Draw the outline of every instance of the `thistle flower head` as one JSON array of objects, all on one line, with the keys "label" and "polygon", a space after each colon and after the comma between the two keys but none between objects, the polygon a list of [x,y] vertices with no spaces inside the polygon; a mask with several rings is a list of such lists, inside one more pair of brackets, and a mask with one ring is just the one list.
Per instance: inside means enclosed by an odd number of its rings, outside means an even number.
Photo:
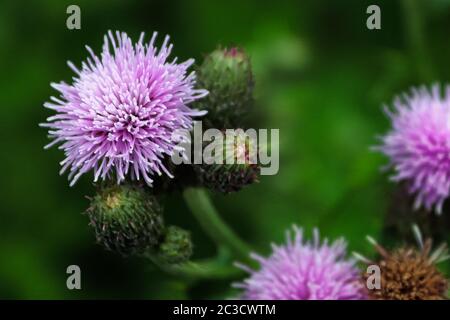
[{"label": "thistle flower head", "polygon": [[187,231],[176,226],[169,226],[166,230],[164,237],[156,251],[154,256],[160,263],[173,264],[179,264],[187,261],[192,256],[193,250],[193,246],[191,238],[190,232]]},{"label": "thistle flower head", "polygon": [[97,241],[107,249],[124,255],[141,254],[154,249],[159,245],[162,240],[165,230],[163,220],[161,207],[155,197],[146,193],[141,187],[125,184],[127,185],[111,185],[99,186],[97,193],[91,200],[90,208],[86,212],[90,220],[90,224],[94,229]]},{"label": "thistle flower head", "polygon": [[378,265],[380,269],[380,289],[375,288],[367,291],[371,299],[384,300],[435,300],[446,299],[446,295],[448,286],[448,280],[436,269],[436,264],[450,258],[447,254],[447,248],[444,243],[433,252],[431,252],[432,246],[432,240],[427,238],[424,242],[417,227],[414,227],[414,231],[419,244],[419,248],[409,247],[402,247],[389,251],[384,248],[371,238],[367,237],[380,255],[380,260],[373,262],[364,258],[367,264]]},{"label": "thistle flower head", "polygon": [[234,134],[228,135],[225,134],[223,141],[213,141],[210,145],[206,145],[207,148],[216,143],[213,153],[210,158],[206,157],[205,162],[214,162],[194,166],[199,177],[201,184],[212,190],[221,193],[237,192],[246,186],[258,181],[260,171],[260,167],[257,161],[258,146],[256,141],[241,129],[233,130]]},{"label": "thistle flower head", "polygon": [[233,128],[243,126],[243,120],[252,108],[254,102],[253,93],[254,81],[249,57],[242,49],[234,47],[230,49],[218,49],[214,51],[207,56],[202,64],[197,70],[199,84],[210,91],[210,95],[206,98],[198,102],[198,108],[208,110],[208,116],[204,118],[205,123],[208,127],[219,128]]},{"label": "thistle flower head", "polygon": [[424,87],[412,90],[411,94],[400,97],[394,100],[394,111],[385,110],[392,122],[392,128],[382,139],[382,145],[376,148],[390,158],[390,165],[396,172],[392,178],[395,181],[406,181],[410,194],[415,194],[415,209],[423,206],[428,210],[435,209],[437,213],[441,212],[444,201],[450,195],[450,88],[446,89],[445,95],[441,95],[439,86],[435,86],[430,90]]},{"label": "thistle flower head", "polygon": [[52,83],[52,87],[60,92],[60,98],[53,97],[44,106],[56,111],[56,115],[50,117],[42,126],[49,128],[49,136],[54,139],[47,147],[57,144],[64,150],[66,158],[62,163],[61,174],[70,169],[69,177],[72,186],[86,171],[94,170],[94,181],[100,178],[105,179],[114,173],[118,183],[124,180],[128,173],[133,180],[142,178],[150,185],[154,174],[170,174],[162,163],[162,159],[176,151],[179,137],[172,134],[179,129],[189,129],[192,125],[192,117],[205,114],[187,107],[189,103],[206,95],[208,91],[194,88],[196,80],[195,73],[188,73],[188,68],[194,63],[192,59],[178,64],[176,59],[168,61],[172,48],[167,36],[159,50],[155,46],[156,32],[148,44],[144,43],[144,33],[140,37],[138,42],[134,45],[126,33],[116,33],[116,38],[110,31],[105,37],[102,53],[98,56],[87,46],[90,56],[79,70],[69,61],[69,65],[76,74],[72,84],[60,83]]},{"label": "thistle flower head", "polygon": [[325,240],[321,243],[317,228],[314,232],[314,237],[312,241],[304,241],[302,230],[294,227],[294,238],[287,232],[287,244],[282,246],[273,245],[273,254],[267,258],[256,255],[251,256],[262,265],[260,271],[255,271],[245,266],[239,266],[250,273],[250,278],[234,286],[244,289],[242,299],[293,300],[334,300],[365,299],[365,294],[359,276],[359,272],[355,266],[354,261],[345,259],[346,249],[346,243],[342,238],[330,244]]}]

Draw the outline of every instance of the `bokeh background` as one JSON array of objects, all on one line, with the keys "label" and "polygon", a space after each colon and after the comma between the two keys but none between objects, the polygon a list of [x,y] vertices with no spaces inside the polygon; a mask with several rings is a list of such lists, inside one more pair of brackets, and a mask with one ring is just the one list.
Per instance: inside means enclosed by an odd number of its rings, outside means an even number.
[{"label": "bokeh background", "polygon": [[[66,59],[78,64],[87,56],[86,43],[99,53],[104,33],[109,29],[126,31],[136,40],[141,31],[170,34],[175,45],[174,54],[183,59],[193,56],[200,63],[204,55],[218,46],[238,45],[244,47],[251,57],[254,68],[259,113],[263,114],[265,128],[280,128],[280,170],[278,175],[262,177],[260,182],[237,194],[214,197],[214,201],[226,221],[262,255],[270,252],[270,242],[283,242],[285,230],[295,223],[310,232],[312,227],[319,226],[322,235],[333,238],[343,235],[349,240],[349,249],[371,256],[372,250],[365,240],[367,234],[391,244],[396,239],[395,228],[385,228],[394,187],[379,169],[387,160],[369,149],[377,143],[376,135],[386,131],[390,125],[380,109],[383,104],[391,102],[394,95],[416,85],[448,81],[450,77],[450,46],[448,40],[450,25],[450,0],[367,1],[363,0],[328,1],[262,1],[256,0],[128,1],[20,1],[2,0],[0,4],[0,135],[1,139],[0,210],[0,298],[16,299],[136,298],[145,299],[226,298],[236,294],[227,281],[188,282],[160,271],[144,259],[134,258],[125,259],[98,246],[82,212],[88,207],[87,196],[95,192],[88,174],[73,188],[68,186],[67,177],[58,175],[62,153],[56,148],[44,152],[43,146],[48,143],[46,131],[37,125],[52,113],[42,106],[56,92],[48,86],[51,81],[71,80],[72,72],[66,65]],[[214,254],[215,247],[198,226],[179,195],[175,193],[166,198],[166,219],[192,231],[195,247],[195,257],[206,257]],[[82,291],[66,289],[66,267],[72,264],[80,265],[82,272]],[[382,12],[382,30],[371,31],[366,28],[366,7],[378,3]],[[81,30],[68,30],[66,9],[72,3],[81,7]]]}]

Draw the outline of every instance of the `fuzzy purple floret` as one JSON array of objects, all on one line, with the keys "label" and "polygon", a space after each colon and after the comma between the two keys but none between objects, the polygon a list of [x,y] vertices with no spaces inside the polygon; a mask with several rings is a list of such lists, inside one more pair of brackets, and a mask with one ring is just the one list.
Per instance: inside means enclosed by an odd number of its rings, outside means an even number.
[{"label": "fuzzy purple floret", "polygon": [[149,43],[145,45],[143,32],[138,42],[134,45],[126,33],[116,32],[116,37],[110,32],[104,38],[103,50],[100,57],[96,56],[91,49],[87,47],[91,57],[82,63],[81,71],[71,63],[67,63],[76,74],[72,84],[60,83],[52,83],[52,87],[60,92],[60,98],[53,97],[44,106],[56,111],[56,115],[48,118],[42,126],[49,128],[49,136],[54,139],[46,148],[59,143],[66,157],[62,163],[61,174],[69,169],[69,179],[72,185],[86,172],[94,170],[94,181],[114,177],[119,184],[128,174],[133,180],[142,178],[151,186],[153,174],[170,174],[162,163],[163,158],[170,156],[175,152],[182,152],[178,146],[180,137],[173,133],[192,128],[193,117],[205,114],[188,107],[188,103],[207,95],[207,90],[195,89],[195,74],[187,71],[194,61],[190,59],[182,63],[176,63],[176,59],[167,62],[172,47],[167,36],[159,51],[154,44],[157,33],[154,33]]},{"label": "fuzzy purple floret", "polygon": [[345,259],[346,249],[346,243],[342,238],[329,245],[327,239],[320,243],[318,229],[314,230],[314,236],[313,241],[304,241],[302,229],[294,227],[294,237],[292,238],[288,230],[287,235],[287,244],[282,246],[272,245],[273,253],[268,259],[252,253],[252,258],[259,262],[261,266],[259,272],[242,265],[237,266],[250,273],[250,277],[242,282],[233,286],[244,290],[241,299],[270,300],[360,300],[366,298],[359,272],[354,261]]},{"label": "fuzzy purple floret", "polygon": [[450,191],[450,87],[447,87],[444,95],[441,94],[440,87],[436,85],[430,90],[424,87],[412,90],[410,94],[399,97],[394,101],[394,110],[385,109],[392,123],[392,128],[382,139],[382,145],[376,148],[390,158],[390,166],[395,172],[391,179],[395,181],[405,181],[411,194],[415,194],[415,209],[424,206],[428,211],[434,208],[437,213],[441,213],[444,201],[448,198]]}]

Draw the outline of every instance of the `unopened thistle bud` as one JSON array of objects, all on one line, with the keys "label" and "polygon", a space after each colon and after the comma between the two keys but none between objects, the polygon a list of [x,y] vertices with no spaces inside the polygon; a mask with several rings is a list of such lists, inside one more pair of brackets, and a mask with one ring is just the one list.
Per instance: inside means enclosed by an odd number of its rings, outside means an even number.
[{"label": "unopened thistle bud", "polygon": [[243,49],[235,48],[230,49],[218,49],[214,51],[206,57],[203,63],[197,70],[197,82],[199,86],[207,89],[210,93],[206,98],[197,102],[196,107],[208,111],[208,115],[204,119],[205,124],[209,127],[218,128],[234,128],[243,126],[243,120],[253,105],[253,90],[254,84],[250,61]]},{"label": "unopened thistle bud", "polygon": [[369,264],[379,265],[381,279],[381,288],[368,290],[368,293],[371,299],[382,300],[436,300],[447,299],[448,282],[441,272],[437,269],[436,264],[445,260],[448,258],[446,245],[444,244],[439,247],[432,253],[432,239],[422,241],[422,237],[416,226],[415,231],[419,244],[419,249],[412,247],[403,247],[388,251],[377,243],[372,238],[368,237],[369,241],[373,244],[380,255],[380,259],[375,262],[365,261]]},{"label": "unopened thistle bud", "polygon": [[193,244],[192,244],[190,232],[182,229],[176,226],[169,226],[166,230],[163,240],[158,248],[155,256],[158,261],[162,263],[171,264],[179,264],[185,262],[189,260],[193,252]]},{"label": "unopened thistle bud", "polygon": [[146,193],[142,188],[130,185],[113,185],[108,186],[100,187],[97,194],[91,200],[91,206],[87,211],[90,221],[90,225],[94,228],[97,241],[109,250],[117,252],[123,255],[140,254],[159,246],[164,230],[162,211],[155,197]]},{"label": "unopened thistle bud", "polygon": [[240,132],[243,134],[235,134],[227,136],[221,141],[213,141],[206,146],[205,150],[210,147],[213,151],[210,158],[204,159],[205,163],[194,166],[200,179],[202,185],[214,191],[222,193],[227,193],[239,191],[244,187],[258,181],[260,171],[260,167],[257,160],[258,151],[256,141],[243,133],[245,132],[239,129],[234,132]]}]

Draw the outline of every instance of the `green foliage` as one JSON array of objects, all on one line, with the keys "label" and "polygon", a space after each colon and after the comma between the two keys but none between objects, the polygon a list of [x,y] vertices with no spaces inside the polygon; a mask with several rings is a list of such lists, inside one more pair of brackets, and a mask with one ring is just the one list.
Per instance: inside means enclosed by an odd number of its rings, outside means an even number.
[{"label": "green foliage", "polygon": [[[369,151],[369,147],[377,143],[375,136],[385,131],[389,124],[381,110],[382,104],[390,103],[394,95],[424,81],[419,75],[416,59],[405,35],[403,16],[399,1],[385,0],[376,1],[382,11],[382,30],[370,31],[365,28],[366,8],[373,1],[359,0],[338,1],[324,0],[263,2],[258,0],[240,1],[178,0],[167,3],[152,1],[76,1],[81,8],[82,30],[72,32],[65,27],[66,9],[73,2],[48,0],[21,2],[9,0],[0,2],[0,68],[2,75],[0,79],[0,134],[2,138],[1,181],[2,208],[0,214],[0,298],[141,298],[150,299],[206,297],[225,298],[236,296],[225,281],[203,281],[195,285],[161,271],[142,259],[124,259],[95,245],[92,230],[86,227],[86,217],[79,215],[89,205],[84,196],[95,192],[88,174],[74,188],[69,188],[66,178],[57,175],[63,155],[58,149],[45,151],[41,148],[49,142],[45,131],[36,125],[52,113],[41,106],[55,92],[48,84],[53,81],[71,81],[73,73],[64,62],[71,59],[78,67],[87,56],[86,43],[99,53],[104,33],[109,29],[126,31],[137,40],[140,31],[170,33],[174,44],[174,53],[182,60],[194,56],[198,64],[202,64],[202,53],[210,52],[219,45],[244,47],[252,62],[258,108],[264,128],[280,128],[280,172],[274,176],[263,176],[259,183],[227,196],[216,195],[214,200],[223,218],[263,255],[270,251],[270,242],[284,242],[284,230],[294,223],[309,229],[318,225],[324,237],[346,236],[350,249],[370,256],[374,252],[364,239],[367,233],[380,240],[392,192],[386,173],[378,170],[387,160]],[[450,8],[447,0],[422,1],[431,8],[422,12],[425,23],[425,40],[435,73],[433,81],[445,82],[450,81],[450,48],[448,38]],[[214,246],[197,225],[179,195],[175,193],[165,199],[165,220],[190,230],[195,248],[194,259],[215,255]],[[82,270],[82,291],[70,291],[65,288],[66,266],[78,263]],[[443,271],[450,271],[447,261],[442,266]],[[393,236],[389,246],[400,240]]]}]

